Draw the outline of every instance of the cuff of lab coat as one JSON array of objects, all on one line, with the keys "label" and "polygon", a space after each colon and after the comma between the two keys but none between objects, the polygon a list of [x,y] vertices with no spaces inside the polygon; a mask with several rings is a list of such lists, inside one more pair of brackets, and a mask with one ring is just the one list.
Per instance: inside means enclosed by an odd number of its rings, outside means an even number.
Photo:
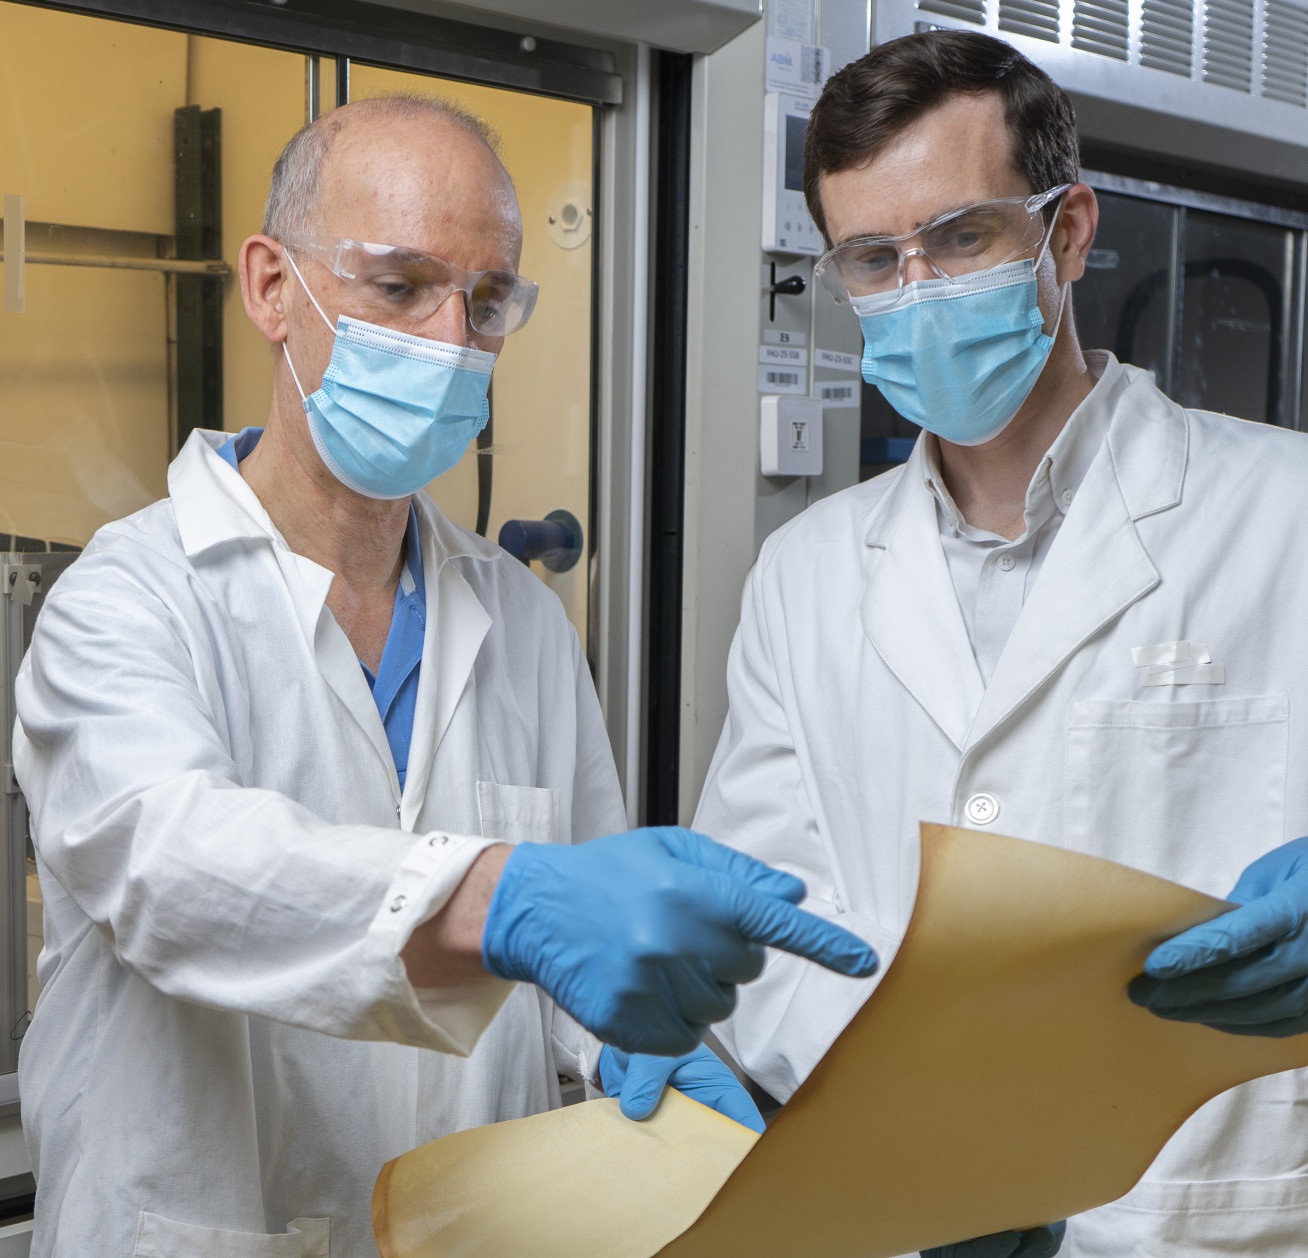
[{"label": "cuff of lab coat", "polygon": [[480,854],[499,840],[434,832],[417,838],[394,875],[370,931],[398,968],[397,997],[385,1014],[387,1036],[400,1042],[467,1057],[500,1008],[514,984],[487,974],[485,981],[435,988],[415,988],[408,980],[400,954],[415,929],[440,912]]}]

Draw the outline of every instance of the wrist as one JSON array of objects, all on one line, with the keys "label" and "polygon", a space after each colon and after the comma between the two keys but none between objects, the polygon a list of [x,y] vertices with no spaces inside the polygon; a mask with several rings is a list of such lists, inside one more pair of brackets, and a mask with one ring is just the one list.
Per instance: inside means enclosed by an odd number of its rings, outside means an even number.
[{"label": "wrist", "polygon": [[420,988],[458,985],[482,980],[487,976],[482,961],[482,939],[489,907],[504,867],[513,850],[508,844],[495,844],[482,851],[440,911],[414,931],[401,953],[411,984]]},{"label": "wrist", "polygon": [[533,843],[523,843],[509,849],[501,863],[497,881],[488,900],[479,939],[479,957],[481,966],[486,972],[507,980],[536,982],[535,972],[529,964],[514,954],[513,941],[515,933],[529,912],[532,897],[523,892],[533,880],[533,872],[540,863],[533,858],[543,845]]}]

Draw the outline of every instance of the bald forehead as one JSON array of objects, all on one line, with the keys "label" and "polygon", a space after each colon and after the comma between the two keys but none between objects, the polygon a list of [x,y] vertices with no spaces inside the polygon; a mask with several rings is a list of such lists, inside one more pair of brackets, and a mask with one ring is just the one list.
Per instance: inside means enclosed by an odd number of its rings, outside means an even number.
[{"label": "bald forehead", "polygon": [[[320,231],[358,239],[406,245],[443,255],[471,269],[505,265],[502,257],[487,261],[490,254],[517,253],[521,240],[521,222],[512,182],[497,156],[482,139],[454,121],[433,113],[399,117],[377,115],[361,109],[353,115],[338,117],[339,128],[323,164],[319,201]],[[477,261],[461,261],[451,255],[450,237],[456,238],[461,252]],[[343,116],[351,105],[336,112]]]}]

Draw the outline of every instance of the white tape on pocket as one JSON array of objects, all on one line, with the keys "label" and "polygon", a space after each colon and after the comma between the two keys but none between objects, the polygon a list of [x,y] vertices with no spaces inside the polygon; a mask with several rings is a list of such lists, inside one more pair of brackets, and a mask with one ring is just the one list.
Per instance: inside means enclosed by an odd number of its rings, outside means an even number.
[{"label": "white tape on pocket", "polygon": [[1224,664],[1213,662],[1204,644],[1179,640],[1132,648],[1132,657],[1138,671],[1141,686],[1156,686],[1192,684],[1225,684]]}]

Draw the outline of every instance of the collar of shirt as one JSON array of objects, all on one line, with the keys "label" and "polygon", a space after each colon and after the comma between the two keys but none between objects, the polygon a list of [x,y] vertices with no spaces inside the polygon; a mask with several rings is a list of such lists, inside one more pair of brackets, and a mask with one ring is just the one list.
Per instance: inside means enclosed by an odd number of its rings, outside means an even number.
[{"label": "collar of shirt", "polygon": [[[1085,355],[1087,366],[1097,383],[1088,396],[1075,409],[1037,467],[1026,493],[1023,538],[1031,536],[1052,518],[1055,511],[1065,516],[1085,475],[1103,443],[1111,422],[1111,406],[1108,391],[1098,388],[1107,362],[1106,354],[1089,350]],[[950,494],[940,469],[939,444],[933,433],[924,434],[925,483],[936,499],[942,532],[976,541],[1008,543],[1008,538],[968,525]]]}]

